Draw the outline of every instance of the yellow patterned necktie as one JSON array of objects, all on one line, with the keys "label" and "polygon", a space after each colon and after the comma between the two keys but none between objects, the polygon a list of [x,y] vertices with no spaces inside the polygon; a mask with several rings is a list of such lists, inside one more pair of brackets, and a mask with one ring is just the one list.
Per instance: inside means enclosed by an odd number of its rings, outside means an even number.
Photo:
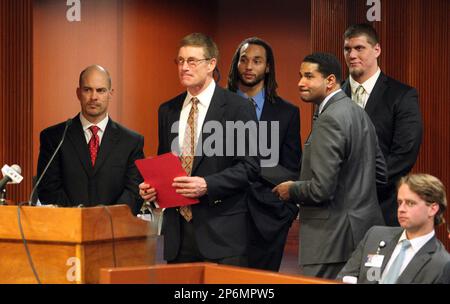
[{"label": "yellow patterned necktie", "polygon": [[[181,163],[188,176],[192,175],[191,174],[194,159],[196,140],[196,132],[198,117],[198,105],[199,101],[195,96],[191,100],[192,105],[189,114],[185,131],[182,148],[181,159]],[[181,206],[179,209],[180,214],[184,217],[187,222],[192,221],[192,210],[190,206]]]},{"label": "yellow patterned necktie", "polygon": [[365,90],[363,86],[361,85],[359,85],[355,92],[355,102],[362,108],[364,108],[364,96]]}]

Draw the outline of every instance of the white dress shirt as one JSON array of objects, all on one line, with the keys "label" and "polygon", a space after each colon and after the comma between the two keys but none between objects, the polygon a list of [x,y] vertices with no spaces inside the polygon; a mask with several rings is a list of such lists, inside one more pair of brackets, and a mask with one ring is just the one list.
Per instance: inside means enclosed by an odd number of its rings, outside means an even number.
[{"label": "white dress shirt", "polygon": [[192,106],[191,100],[194,96],[199,100],[198,107],[198,114],[196,132],[196,138],[198,139],[210,104],[215,90],[216,85],[213,79],[206,89],[202,91],[199,95],[195,96],[191,95],[188,91],[184,101],[181,113],[180,112],[179,129],[179,142],[180,152],[183,143],[188,116]]},{"label": "white dress shirt", "polygon": [[[80,119],[81,123],[87,143],[89,143],[90,140],[92,136],[92,132],[89,129],[93,124],[86,119],[83,115],[84,114],[80,113]],[[99,137],[99,145],[100,145],[107,125],[109,120],[109,115],[107,114],[105,118],[100,122],[96,124],[95,125],[100,128],[97,134]]]},{"label": "white dress shirt", "polygon": [[355,96],[357,88],[361,85],[362,85],[364,89],[364,93],[362,95],[363,107],[365,108],[366,105],[369,97],[381,73],[381,71],[379,67],[377,71],[377,72],[368,79],[363,83],[361,84],[354,80],[350,74],[349,81],[350,83],[352,100],[356,100]]},{"label": "white dress shirt", "polygon": [[[399,277],[404,270],[419,250],[436,234],[434,230],[427,234],[410,240],[411,246],[406,250],[404,259],[401,267]],[[401,244],[403,240],[407,239],[406,235],[406,231],[404,230],[398,241],[396,246],[383,272],[381,279],[383,280],[390,268],[393,262],[398,255],[400,251],[402,244]]]},{"label": "white dress shirt", "polygon": [[321,103],[319,106],[319,114],[321,114],[322,110],[323,112],[323,109],[328,101],[335,95],[339,92],[343,90],[339,89],[334,92],[333,92],[326,97]]}]

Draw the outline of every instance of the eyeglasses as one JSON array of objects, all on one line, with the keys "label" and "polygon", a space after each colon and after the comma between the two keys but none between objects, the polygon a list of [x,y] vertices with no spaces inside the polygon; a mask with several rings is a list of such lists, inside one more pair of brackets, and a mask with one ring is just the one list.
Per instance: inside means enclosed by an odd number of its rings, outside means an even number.
[{"label": "eyeglasses", "polygon": [[175,64],[179,66],[183,66],[186,61],[188,65],[188,66],[192,68],[195,68],[200,62],[210,60],[211,58],[198,59],[191,57],[184,59],[183,57],[179,57],[174,60]]}]

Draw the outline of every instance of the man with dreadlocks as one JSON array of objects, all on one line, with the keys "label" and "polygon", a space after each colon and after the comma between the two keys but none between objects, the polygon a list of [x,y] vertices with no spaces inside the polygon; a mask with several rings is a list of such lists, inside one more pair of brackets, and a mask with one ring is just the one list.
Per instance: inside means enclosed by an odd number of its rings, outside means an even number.
[{"label": "man with dreadlocks", "polygon": [[[261,39],[253,37],[244,40],[238,47],[233,57],[228,80],[228,89],[248,99],[254,104],[261,129],[267,126],[267,138],[260,138],[259,147],[267,145],[278,157],[271,156],[272,162],[268,163],[263,162],[265,156],[260,150],[261,162],[261,178],[250,187],[248,201],[249,215],[249,236],[248,259],[249,267],[277,271],[280,267],[284,247],[289,229],[298,212],[298,208],[293,202],[283,202],[270,190],[276,185],[293,177],[297,179],[299,175],[301,155],[300,134],[300,116],[298,108],[280,98],[276,93],[277,85],[275,75],[275,65],[273,52],[269,44]],[[261,141],[265,142],[262,146]]]}]

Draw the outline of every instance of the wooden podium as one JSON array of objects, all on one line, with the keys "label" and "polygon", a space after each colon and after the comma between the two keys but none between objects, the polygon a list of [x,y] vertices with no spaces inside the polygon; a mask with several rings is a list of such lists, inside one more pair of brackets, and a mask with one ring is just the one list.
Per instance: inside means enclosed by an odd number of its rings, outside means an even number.
[{"label": "wooden podium", "polygon": [[[99,283],[99,268],[110,267],[149,265],[154,265],[156,242],[156,230],[151,223],[134,217],[126,205],[79,208],[21,207],[21,220],[24,233],[37,272],[42,283]],[[0,283],[37,283],[28,261],[18,224],[18,206],[0,206]]]},{"label": "wooden podium", "polygon": [[337,281],[305,276],[282,274],[270,271],[259,270],[241,267],[222,265],[211,263],[185,263],[181,264],[176,264],[130,267],[106,268],[100,270],[100,283],[103,284],[341,284]]}]

